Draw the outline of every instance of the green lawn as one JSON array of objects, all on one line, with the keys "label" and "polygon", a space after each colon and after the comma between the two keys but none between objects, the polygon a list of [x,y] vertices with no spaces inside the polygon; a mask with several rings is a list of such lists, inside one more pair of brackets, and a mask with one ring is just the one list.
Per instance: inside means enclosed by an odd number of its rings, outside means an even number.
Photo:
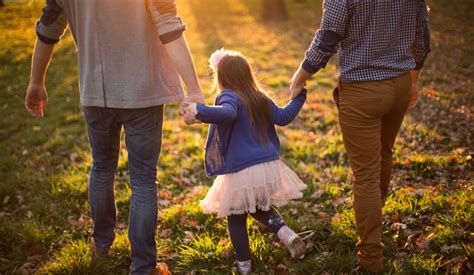
[{"label": "green lawn", "polygon": [[[32,119],[23,108],[23,98],[28,82],[29,62],[35,37],[34,24],[41,12],[41,4],[10,4],[0,10],[0,137],[0,274],[19,272],[33,273],[78,274],[126,273],[130,264],[127,225],[130,191],[127,167],[127,154],[123,145],[117,178],[116,192],[119,224],[112,259],[94,260],[89,253],[91,221],[87,202],[87,181],[91,162],[90,151],[78,96],[75,49],[69,32],[58,45],[46,80],[51,102],[45,120]],[[393,191],[384,210],[386,271],[393,273],[459,273],[472,274],[474,242],[473,139],[474,120],[473,116],[474,28],[472,21],[474,14],[468,0],[461,1],[431,0],[432,51],[422,77],[423,88],[419,106],[406,117],[396,146]],[[315,234],[306,242],[309,252],[304,260],[293,261],[274,235],[254,222],[249,225],[256,270],[264,272],[282,271],[295,274],[334,273],[347,273],[356,265],[354,247],[357,237],[354,225],[348,164],[337,122],[337,114],[331,99],[331,91],[337,81],[337,69],[334,61],[309,83],[310,97],[300,116],[291,126],[279,129],[283,147],[282,158],[309,185],[303,199],[280,210],[288,223],[299,231],[315,230]],[[159,166],[159,225],[157,236],[159,260],[168,264],[174,272],[198,271],[222,273],[230,273],[234,257],[226,232],[226,221],[210,215],[204,215],[198,205],[213,180],[205,177],[203,169],[203,146],[208,127],[186,127],[177,115],[177,105],[169,105],[166,110],[163,148]],[[281,104],[288,100],[285,90],[288,81],[310,42],[320,20],[321,4],[318,0],[288,1],[292,20],[282,23],[260,22],[257,0],[178,0],[181,15],[188,25],[187,34],[204,88],[209,91],[211,81],[207,65],[208,54],[221,47],[238,50],[249,56],[258,69],[258,76]],[[206,91],[207,101],[211,103],[215,95]]]}]

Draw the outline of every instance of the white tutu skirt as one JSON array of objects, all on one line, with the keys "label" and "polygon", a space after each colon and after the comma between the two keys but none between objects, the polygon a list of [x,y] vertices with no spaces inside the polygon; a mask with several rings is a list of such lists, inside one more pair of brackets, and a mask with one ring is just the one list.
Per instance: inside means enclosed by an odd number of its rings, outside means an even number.
[{"label": "white tutu skirt", "polygon": [[206,214],[215,213],[220,217],[236,214],[251,213],[255,213],[258,209],[264,211],[269,211],[272,205],[279,207],[287,204],[289,200],[301,198],[303,196],[302,191],[307,187],[291,169],[280,160],[276,160],[255,165],[244,169],[235,173],[221,175],[216,178],[212,186],[204,199],[200,201],[200,205]]}]

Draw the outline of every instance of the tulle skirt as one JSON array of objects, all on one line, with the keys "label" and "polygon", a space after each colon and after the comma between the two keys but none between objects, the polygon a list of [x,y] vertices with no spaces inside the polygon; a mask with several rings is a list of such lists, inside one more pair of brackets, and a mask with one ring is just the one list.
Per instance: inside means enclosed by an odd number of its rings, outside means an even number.
[{"label": "tulle skirt", "polygon": [[200,205],[203,209],[204,213],[216,213],[220,217],[236,214],[251,213],[255,213],[257,209],[264,211],[268,211],[272,205],[278,207],[287,204],[289,200],[301,198],[303,194],[302,193],[306,186],[291,169],[280,160],[276,160],[255,165],[244,169],[235,173],[221,175],[216,178],[212,186],[209,190],[205,198],[201,200]]}]

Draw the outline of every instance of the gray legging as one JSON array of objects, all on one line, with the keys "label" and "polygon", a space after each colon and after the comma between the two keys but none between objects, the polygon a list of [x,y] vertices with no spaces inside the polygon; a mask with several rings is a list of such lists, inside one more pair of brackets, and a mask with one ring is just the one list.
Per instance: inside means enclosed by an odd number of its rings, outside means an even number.
[{"label": "gray legging", "polygon": [[247,229],[247,218],[249,214],[254,218],[272,230],[276,235],[280,228],[286,225],[279,213],[272,207],[269,211],[265,211],[257,210],[256,213],[247,213],[239,215],[233,215],[227,216],[228,224],[228,229],[231,241],[234,248],[235,254],[238,261],[247,261],[251,259],[251,254],[250,250],[248,234]]}]

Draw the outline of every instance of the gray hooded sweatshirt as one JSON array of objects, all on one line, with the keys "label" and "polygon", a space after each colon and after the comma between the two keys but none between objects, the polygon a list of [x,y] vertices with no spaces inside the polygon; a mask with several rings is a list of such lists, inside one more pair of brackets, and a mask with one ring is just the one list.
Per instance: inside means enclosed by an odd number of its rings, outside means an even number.
[{"label": "gray hooded sweatshirt", "polygon": [[52,44],[57,43],[60,39],[68,25],[73,35],[77,50],[79,69],[79,78],[81,105],[86,106],[117,108],[142,108],[160,105],[180,100],[184,97],[181,80],[172,63],[163,45],[181,37],[186,27],[178,16],[174,0],[48,0],[40,19],[36,25],[36,31],[38,38],[45,43]]}]

